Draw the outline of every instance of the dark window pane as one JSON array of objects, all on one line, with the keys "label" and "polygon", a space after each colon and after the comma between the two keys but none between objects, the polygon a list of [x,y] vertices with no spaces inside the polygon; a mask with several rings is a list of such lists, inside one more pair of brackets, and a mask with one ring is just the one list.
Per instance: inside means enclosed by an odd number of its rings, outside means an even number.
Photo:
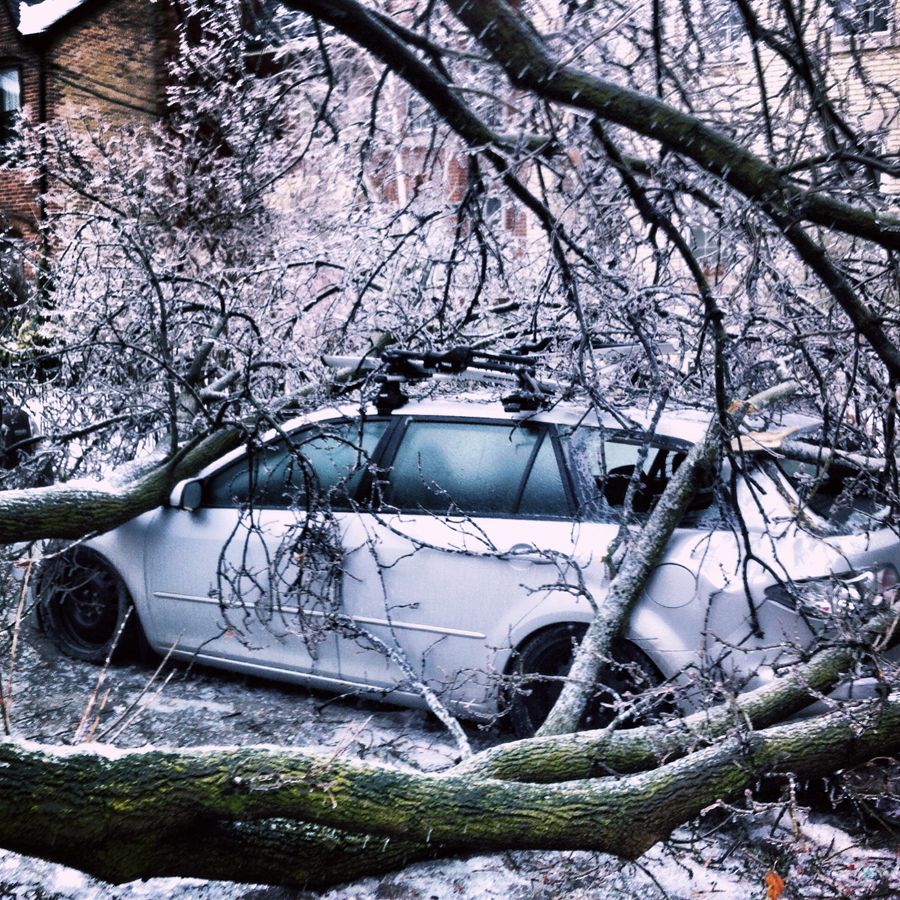
[{"label": "dark window pane", "polygon": [[518,513],[524,516],[541,516],[549,518],[567,517],[569,513],[568,503],[564,486],[552,440],[546,435],[536,457],[520,502]]},{"label": "dark window pane", "polygon": [[[28,287],[25,273],[23,240],[11,234],[0,235],[0,308],[7,310],[20,305],[27,299]],[[0,314],[0,323],[6,318]]]},{"label": "dark window pane", "polygon": [[[624,507],[627,491],[639,459],[642,440],[602,432],[602,429],[582,427],[571,433],[564,441],[568,462],[586,500],[585,515],[616,519]],[[633,508],[634,513],[648,513],[653,507],[674,473],[685,460],[687,449],[673,444],[664,444],[660,439],[653,439],[637,477]],[[711,484],[706,484],[696,495],[689,508],[692,512],[709,507],[715,499]]]},{"label": "dark window pane", "polygon": [[17,121],[18,113],[21,108],[21,94],[20,75],[17,67],[0,68],[0,144],[6,143],[12,138]]},{"label": "dark window pane", "polygon": [[207,481],[205,487],[205,505],[213,507],[244,506],[252,501],[254,506],[284,508],[292,505],[307,506],[312,491],[320,492],[334,508],[347,508],[350,497],[363,476],[368,461],[387,427],[387,420],[366,421],[362,429],[359,423],[351,422],[306,428],[291,436],[290,448],[283,440],[272,442],[254,453],[249,453]]},{"label": "dark window pane", "polygon": [[446,422],[413,422],[408,427],[390,472],[387,494],[388,503],[400,509],[456,514],[513,515],[524,475],[539,434],[535,429],[476,423]]},{"label": "dark window pane", "polygon": [[890,0],[839,0],[835,13],[835,29],[838,34],[845,35],[854,35],[884,32],[888,31],[890,14]]},{"label": "dark window pane", "polygon": [[211,507],[223,507],[242,506],[248,503],[252,495],[259,506],[260,498],[260,485],[269,486],[276,471],[284,466],[284,448],[276,445],[270,445],[255,452],[249,452],[206,482],[204,504]]}]

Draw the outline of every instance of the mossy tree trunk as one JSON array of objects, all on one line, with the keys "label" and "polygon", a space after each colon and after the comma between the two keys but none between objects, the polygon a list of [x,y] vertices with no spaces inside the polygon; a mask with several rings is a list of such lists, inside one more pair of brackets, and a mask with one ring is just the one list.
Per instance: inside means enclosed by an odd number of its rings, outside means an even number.
[{"label": "mossy tree trunk", "polygon": [[[0,743],[0,844],[12,849],[73,865],[112,881],[171,874],[321,887],[432,856],[507,849],[586,849],[635,858],[718,799],[734,799],[766,773],[789,772],[808,777],[900,750],[900,693],[893,696],[805,722],[743,733],[642,772],[546,783],[493,778],[478,772],[478,756],[458,769],[435,775],[402,771],[388,765],[345,759],[328,752],[257,749],[109,752],[30,746],[12,742]],[[556,744],[531,741],[532,766],[544,772],[568,772],[555,761]],[[603,762],[603,750],[596,747],[595,761]]]}]

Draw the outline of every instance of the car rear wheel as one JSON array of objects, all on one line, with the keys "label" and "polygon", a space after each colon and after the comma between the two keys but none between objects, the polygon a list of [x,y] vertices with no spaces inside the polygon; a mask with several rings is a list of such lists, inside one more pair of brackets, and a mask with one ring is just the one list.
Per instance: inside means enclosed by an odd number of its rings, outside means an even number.
[{"label": "car rear wheel", "polygon": [[[578,645],[585,633],[586,626],[577,622],[549,627],[533,635],[520,646],[508,670],[509,690],[507,709],[513,731],[518,738],[531,737],[544,721],[558,698]],[[649,658],[636,646],[626,641],[619,641],[613,647],[612,662],[602,670],[597,687],[580,724],[582,729],[606,727],[622,710],[627,711],[627,704],[661,683],[661,676]],[[623,726],[643,725],[672,705],[663,698],[651,698],[653,702],[641,707],[622,721]]]},{"label": "car rear wheel", "polygon": [[120,576],[99,555],[87,548],[79,548],[51,561],[41,574],[39,588],[39,616],[43,628],[65,654],[74,658],[100,664],[110,658],[119,659],[133,655],[139,643],[140,627],[126,587]]}]

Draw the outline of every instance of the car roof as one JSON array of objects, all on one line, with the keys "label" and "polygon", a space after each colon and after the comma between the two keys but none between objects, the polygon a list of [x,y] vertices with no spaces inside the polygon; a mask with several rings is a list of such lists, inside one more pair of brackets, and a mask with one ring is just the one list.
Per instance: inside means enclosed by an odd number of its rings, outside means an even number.
[{"label": "car roof", "polygon": [[[413,399],[389,413],[390,417],[426,417],[517,422],[541,422],[574,427],[581,425],[595,427],[599,424],[611,430],[642,433],[652,429],[655,410],[650,407],[612,408],[598,412],[586,403],[559,402],[544,410],[512,412],[506,410],[496,396],[483,393],[469,393]],[[655,436],[693,443],[703,439],[713,414],[709,411],[696,408],[683,407],[666,410],[659,417],[653,429]],[[368,416],[380,415],[373,405],[335,404],[322,407],[315,411],[286,421],[262,436],[263,442],[274,439],[280,434],[293,431],[304,426],[337,418],[354,420],[364,413]],[[239,447],[208,466],[196,477],[204,477],[243,454],[245,448]],[[820,424],[820,420],[808,416],[788,414],[781,417],[781,424],[795,423],[806,429]]]},{"label": "car roof", "polygon": [[[650,408],[630,407],[598,412],[585,404],[559,403],[540,411],[508,412],[496,397],[477,394],[468,394],[451,398],[437,397],[413,399],[388,414],[392,417],[406,416],[496,420],[515,422],[543,422],[576,426],[581,425],[596,426],[600,424],[609,429],[641,432],[649,429],[653,422],[654,410]],[[664,412],[655,426],[655,433],[661,436],[675,437],[691,442],[702,439],[711,417],[710,412],[693,408],[682,408]],[[374,407],[342,404],[322,408],[313,413],[290,420],[281,427],[287,432],[303,425],[336,417],[356,419],[363,410],[368,415],[378,415]]]}]

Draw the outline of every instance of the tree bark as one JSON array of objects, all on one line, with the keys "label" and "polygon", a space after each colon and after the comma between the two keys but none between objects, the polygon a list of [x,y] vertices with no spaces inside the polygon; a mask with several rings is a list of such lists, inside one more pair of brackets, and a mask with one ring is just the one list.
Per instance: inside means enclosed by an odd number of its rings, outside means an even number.
[{"label": "tree bark", "polygon": [[240,444],[242,436],[241,430],[228,428],[220,430],[184,449],[174,458],[164,461],[142,474],[118,483],[111,479],[104,482],[81,482],[0,492],[0,543],[12,543],[54,538],[73,539],[110,530],[136,516],[165,503],[174,485],[180,480],[191,477],[211,462]]},{"label": "tree bark", "polygon": [[[113,882],[177,872],[219,878],[264,877],[270,883],[320,886],[429,856],[507,849],[587,849],[635,858],[713,802],[735,798],[766,773],[790,771],[805,778],[900,750],[900,692],[806,722],[742,734],[647,772],[547,784],[501,780],[453,770],[437,775],[400,771],[388,765],[343,759],[326,752],[261,749],[126,752],[40,747],[7,742],[0,745],[0,844],[13,850],[71,864]],[[171,853],[181,844],[191,852]],[[240,858],[224,850],[240,848]],[[206,836],[223,837],[224,846]]]}]

